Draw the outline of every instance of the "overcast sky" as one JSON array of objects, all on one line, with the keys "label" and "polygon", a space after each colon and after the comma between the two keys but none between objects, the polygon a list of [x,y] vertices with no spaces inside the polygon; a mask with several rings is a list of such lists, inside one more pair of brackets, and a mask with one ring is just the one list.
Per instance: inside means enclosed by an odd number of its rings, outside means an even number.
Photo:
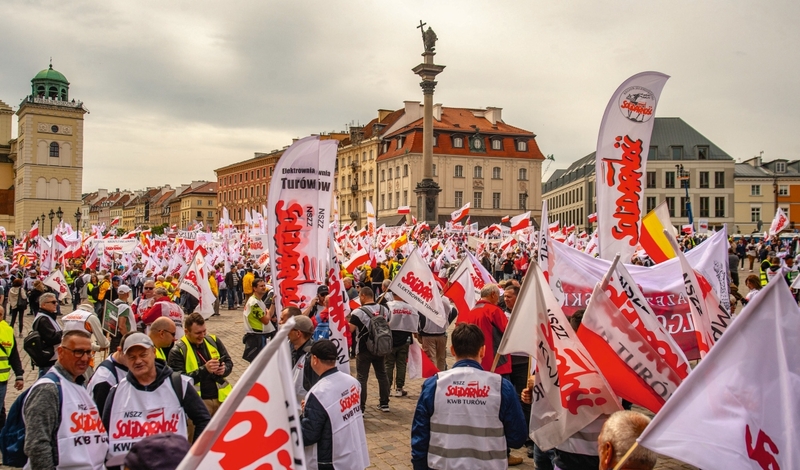
[{"label": "overcast sky", "polygon": [[367,123],[380,109],[399,109],[404,100],[422,100],[419,79],[410,70],[421,61],[422,43],[417,24],[424,19],[438,34],[436,63],[448,66],[438,78],[435,101],[454,107],[502,107],[504,122],[535,132],[542,152],[556,156],[548,173],[594,151],[602,112],[619,83],[639,71],[656,70],[670,75],[657,110],[657,116],[679,116],[736,159],[746,160],[764,150],[764,158],[800,159],[800,94],[798,90],[800,66],[800,2],[784,1],[478,1],[229,1],[60,1],[4,0],[0,22],[0,99],[16,109],[30,90],[30,79],[50,62],[71,81],[70,96],[83,101],[91,113],[86,116],[83,191],[179,184],[200,179],[215,180],[214,169],[290,144],[293,137],[343,130],[348,122]]}]

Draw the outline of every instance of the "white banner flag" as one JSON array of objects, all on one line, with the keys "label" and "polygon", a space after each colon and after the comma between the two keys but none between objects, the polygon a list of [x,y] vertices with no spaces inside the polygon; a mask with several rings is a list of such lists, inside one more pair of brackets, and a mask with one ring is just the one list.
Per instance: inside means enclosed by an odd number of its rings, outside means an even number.
[{"label": "white banner flag", "polygon": [[772,236],[777,234],[789,226],[789,220],[782,208],[778,207],[774,218],[771,224],[769,231],[769,235]]},{"label": "white banner flag", "polygon": [[430,269],[421,258],[416,248],[409,256],[387,289],[399,296],[402,300],[410,305],[441,328],[447,324],[447,313],[444,307],[438,286]]},{"label": "white banner flag", "polygon": [[642,213],[643,176],[646,172],[646,163],[657,103],[668,76],[657,72],[643,72],[630,77],[614,93],[606,108],[600,128],[596,153],[596,187],[600,257],[607,260],[613,259],[616,253],[620,253],[622,262],[629,261],[639,241],[639,232]]},{"label": "white banner flag", "polygon": [[71,302],[72,295],[63,274],[60,270],[55,270],[47,276],[43,282],[45,285],[51,287],[58,295],[59,300],[67,299]]},{"label": "white banner flag", "polygon": [[342,372],[350,374],[349,351],[347,339],[345,335],[349,328],[349,323],[346,318],[350,311],[348,304],[344,302],[345,289],[341,277],[341,266],[336,254],[335,230],[332,226],[329,230],[329,265],[327,277],[327,283],[329,287],[328,306],[330,339],[337,348],[337,368]]},{"label": "white banner flag", "polygon": [[211,289],[208,277],[208,272],[205,264],[205,260],[201,249],[198,249],[193,258],[192,262],[189,266],[185,276],[181,280],[179,288],[183,290],[198,299],[198,304],[194,311],[201,314],[207,320],[214,312],[213,306],[216,299]]},{"label": "white banner flag", "polygon": [[138,238],[133,238],[131,239],[110,239],[98,241],[98,247],[101,247],[108,254],[112,255],[118,253],[126,253],[124,254],[132,253],[138,244]]},{"label": "white banner flag", "polygon": [[276,165],[268,197],[268,224],[270,264],[275,295],[276,311],[281,311],[286,305],[295,305],[303,310],[316,295],[318,282],[323,279],[328,260],[327,256],[329,212],[331,205],[333,178],[338,140],[321,140],[315,135],[295,142],[283,154]]},{"label": "white banner flag", "polygon": [[305,469],[303,441],[301,435],[301,427],[297,413],[298,407],[290,369],[291,356],[287,335],[296,324],[292,317],[279,331],[245,371],[230,394],[210,421],[200,438],[196,440],[177,470],[253,470],[267,468],[293,469],[298,470]]},{"label": "white banner flag", "polygon": [[800,469],[800,403],[797,390],[800,376],[800,310],[784,283],[769,283],[756,298],[745,307],[731,326],[655,417],[639,439],[639,444],[654,451],[701,468],[758,469]]}]

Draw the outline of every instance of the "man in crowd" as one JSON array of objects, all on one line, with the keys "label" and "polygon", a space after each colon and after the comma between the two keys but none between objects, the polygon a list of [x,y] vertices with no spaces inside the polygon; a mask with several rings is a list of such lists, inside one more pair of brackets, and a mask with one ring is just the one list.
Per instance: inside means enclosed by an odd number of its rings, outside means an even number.
[{"label": "man in crowd", "polygon": [[242,279],[242,290],[245,299],[253,295],[253,283],[255,279],[255,276],[251,267],[247,267],[244,275]]},{"label": "man in crowd", "polygon": [[176,327],[174,323],[170,318],[164,317],[159,317],[151,325],[148,335],[153,343],[155,348],[156,359],[160,359],[166,363],[169,351],[173,346],[176,340]]},{"label": "man in crowd", "polygon": [[[394,397],[408,396],[408,392],[404,388],[409,348],[412,340],[412,334],[418,331],[419,313],[396,294],[393,301],[388,302],[387,306],[390,312],[390,318],[389,325],[391,329],[393,342],[392,352],[387,355],[384,360],[388,378],[390,391],[393,383],[395,383]],[[396,369],[397,374],[395,381],[394,374]]]},{"label": "man in crowd", "polygon": [[367,397],[367,384],[370,368],[374,368],[379,387],[379,400],[378,411],[389,412],[389,381],[387,376],[383,357],[374,355],[367,349],[366,345],[369,333],[369,324],[374,316],[381,315],[388,323],[391,314],[387,308],[375,303],[374,293],[370,287],[363,287],[359,293],[361,307],[353,311],[349,320],[351,334],[355,334],[354,342],[357,342],[356,351],[356,364],[358,381],[361,385],[361,394],[360,399],[361,409],[365,409]]},{"label": "man in crowd", "polygon": [[313,343],[311,339],[314,329],[312,321],[307,317],[300,315],[295,318],[295,325],[293,329],[289,331],[288,338],[291,348],[291,362],[293,382],[298,404],[302,402],[307,392],[311,387],[310,380],[309,353]]},{"label": "man in crowd", "polygon": [[[170,431],[187,438],[192,437],[196,439],[202,432],[210,420],[210,415],[206,407],[194,390],[192,380],[188,376],[176,374],[166,365],[156,361],[154,345],[148,336],[137,331],[128,337],[123,351],[129,366],[129,372],[121,382],[110,393],[104,407],[103,416],[103,424],[109,431],[108,453],[106,465],[110,467],[122,464],[131,445],[142,439],[145,434],[129,432],[135,427],[150,429],[159,423],[170,422]],[[194,436],[188,436],[186,417],[192,420],[194,427]],[[155,416],[153,412],[154,403],[160,408]]]},{"label": "man in crowd", "polygon": [[141,295],[135,299],[131,306],[131,307],[135,315],[140,318],[142,314],[150,308],[154,300],[155,286],[155,281],[152,279],[148,279],[143,282]]},{"label": "man in crowd", "polygon": [[458,314],[457,310],[452,306],[446,297],[442,297],[443,302],[446,310],[450,312],[445,325],[440,326],[429,320],[423,315],[418,315],[419,323],[419,328],[418,335],[421,345],[423,351],[437,368],[440,372],[447,369],[446,359],[447,349],[447,336],[446,331],[450,324],[457,318]]},{"label": "man in crowd", "polygon": [[[634,444],[650,422],[650,418],[640,413],[633,411],[617,411],[608,418],[603,426],[598,438],[598,446],[600,457],[600,470],[607,470],[614,469]],[[657,463],[657,454],[641,446],[637,447],[628,457],[621,469],[626,470],[652,470]]]},{"label": "man in crowd", "polygon": [[311,388],[307,394],[301,421],[303,442],[305,446],[306,463],[308,467],[322,470],[345,469],[365,469],[370,465],[363,420],[363,412],[359,401],[360,383],[348,374],[337,371],[337,347],[329,340],[320,340],[313,345],[310,351],[311,357],[310,366],[319,377],[319,381]]},{"label": "man in crowd", "polygon": [[[497,374],[483,370],[481,364],[487,351],[482,330],[474,324],[458,323],[451,336],[451,351],[457,360],[453,368],[428,379],[424,382],[412,424],[412,465],[415,470],[453,468],[504,468],[508,465],[519,465],[523,459],[507,455],[507,448],[519,448],[524,444],[526,437],[525,419],[516,393],[512,384]],[[464,398],[456,400],[448,399],[448,394],[455,389],[458,397],[480,397],[480,399]]]},{"label": "man in crowd", "polygon": [[220,339],[214,335],[207,334],[205,321],[201,314],[195,312],[187,316],[184,325],[186,334],[169,353],[168,364],[173,370],[189,376],[212,416],[216,413],[220,405],[230,393],[232,387],[225,378],[231,373],[233,366],[232,360]]},{"label": "man in crowd", "polygon": [[[484,335],[487,353],[483,358],[482,366],[484,370],[490,370],[499,345],[508,323],[508,319],[504,313],[497,305],[500,299],[499,288],[494,284],[485,284],[480,293],[481,298],[470,312],[459,315],[458,323],[469,323],[477,325],[482,331]],[[501,375],[511,374],[511,364],[507,355],[499,358],[495,372]]]},{"label": "man in crowd", "polygon": [[97,405],[99,412],[103,410],[107,398],[113,386],[115,386],[124,378],[128,371],[127,362],[122,350],[124,347],[124,340],[133,333],[124,335],[120,345],[111,355],[101,362],[92,375],[87,385],[87,389]]},{"label": "man in crowd", "polygon": [[239,288],[240,278],[234,266],[231,266],[230,270],[225,274],[225,281],[227,289],[227,293],[228,309],[232,310],[238,305],[236,301],[237,299],[237,292]]},{"label": "man in crowd", "polygon": [[[7,389],[12,370],[13,370],[15,377],[13,384],[17,390],[22,390],[24,382],[24,371],[17,347],[13,329],[4,319],[0,319],[0,429],[4,425],[6,416],[5,399]],[[0,318],[4,317],[4,310],[0,309]]]},{"label": "man in crowd", "polygon": [[55,364],[58,357],[56,346],[62,342],[62,328],[56,320],[57,300],[55,295],[51,293],[45,293],[40,296],[39,303],[39,310],[34,319],[32,330],[37,331],[40,336],[42,344],[42,358],[50,357],[50,359],[36,364],[39,366],[39,377],[45,375],[50,368]]},{"label": "man in crowd", "polygon": [[358,293],[357,289],[353,286],[353,279],[350,277],[344,277],[343,280],[344,286],[346,293],[347,297],[345,300],[347,301],[356,299],[358,297]]},{"label": "man in crowd", "polygon": [[[101,421],[99,412],[92,398],[84,387],[84,373],[88,367],[92,352],[90,335],[82,331],[74,330],[65,333],[57,350],[58,360],[47,375],[37,380],[31,388],[23,407],[23,417],[26,429],[24,449],[30,468],[48,470],[59,468],[81,468],[97,470],[103,469],[108,446],[106,439],[106,431]],[[80,446],[72,445],[75,441],[82,442]]]},{"label": "man in crowd", "polygon": [[117,299],[113,301],[118,310],[118,329],[116,334],[111,338],[110,345],[110,350],[115,351],[119,346],[122,337],[129,332],[136,330],[136,325],[130,304],[130,298],[132,291],[131,287],[127,285],[121,285],[117,291]]},{"label": "man in crowd", "polygon": [[271,316],[268,309],[262,299],[268,290],[264,279],[257,279],[252,283],[253,287],[253,291],[247,300],[243,310],[245,335],[243,341],[245,345],[245,353],[244,358],[250,362],[255,359],[259,352],[266,346],[268,339],[274,336],[276,330],[271,321]]},{"label": "man in crowd", "polygon": [[184,313],[181,307],[171,300],[166,289],[159,287],[154,290],[154,300],[151,307],[141,315],[141,320],[148,328],[158,317],[168,317],[174,321],[176,328],[176,339],[182,338],[184,334],[183,323]]}]

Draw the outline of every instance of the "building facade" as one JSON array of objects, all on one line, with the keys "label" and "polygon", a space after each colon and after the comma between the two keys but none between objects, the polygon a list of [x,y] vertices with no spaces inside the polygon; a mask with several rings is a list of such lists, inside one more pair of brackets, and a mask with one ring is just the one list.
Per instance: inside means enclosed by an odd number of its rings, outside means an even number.
[{"label": "building facade", "polygon": [[735,229],[732,233],[742,234],[761,233],[768,230],[779,206],[783,209],[790,221],[789,229],[794,231],[796,223],[800,218],[800,160],[775,159],[769,162],[762,162],[762,156],[757,156],[735,165]]},{"label": "building facade", "polygon": [[[655,118],[644,178],[643,198],[645,214],[665,200],[667,204],[672,223],[678,227],[689,223],[689,209],[692,214],[696,230],[700,220],[707,220],[710,228],[720,228],[727,223],[729,234],[734,232],[734,183],[735,163],[733,158],[689,125],[679,118]],[[557,220],[564,226],[576,225],[576,229],[590,231],[596,228],[596,224],[589,225],[588,216],[596,212],[595,169],[595,153],[578,160],[565,170],[557,170],[542,186],[542,196],[548,203],[548,217],[551,223]]]},{"label": "building facade", "polygon": [[218,202],[217,182],[204,182],[197,185],[193,184],[178,196],[180,209],[180,217],[179,228],[184,229],[201,221],[204,226],[210,230],[217,230],[218,218],[217,202]]}]

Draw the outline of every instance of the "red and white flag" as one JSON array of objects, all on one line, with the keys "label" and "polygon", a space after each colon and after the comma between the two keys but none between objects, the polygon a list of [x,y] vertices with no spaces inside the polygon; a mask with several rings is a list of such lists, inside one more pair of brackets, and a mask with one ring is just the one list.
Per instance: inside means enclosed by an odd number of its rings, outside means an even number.
[{"label": "red and white flag", "polygon": [[211,289],[208,277],[208,273],[203,253],[202,247],[196,251],[185,275],[181,280],[179,288],[197,299],[198,303],[194,311],[201,314],[206,320],[215,312],[213,307],[216,297]]},{"label": "red and white flag", "polygon": [[510,216],[505,216],[501,218],[501,223],[506,223],[510,222],[511,219]]},{"label": "red and white flag", "polygon": [[34,240],[38,237],[39,233],[39,225],[38,219],[30,229],[28,233],[28,237],[30,240]]},{"label": "red and white flag", "polygon": [[531,210],[526,212],[518,215],[511,218],[510,222],[511,228],[512,233],[517,231],[522,230],[530,226],[530,218]]},{"label": "red and white flag", "polygon": [[621,409],[619,402],[594,364],[586,350],[577,338],[559,304],[553,295],[538,265],[533,263],[524,282],[497,354],[524,354],[534,357],[537,365],[536,388],[530,421],[531,437],[542,450],[548,450],[562,443],[603,414],[610,414]]},{"label": "red and white flag", "polygon": [[59,270],[53,270],[43,282],[45,285],[50,287],[57,293],[60,300],[66,299],[71,301],[72,297],[69,287],[62,272]]},{"label": "red and white flag", "polygon": [[548,215],[548,211],[547,200],[542,200],[542,215],[540,229],[538,236],[537,259],[536,260],[538,265],[543,272],[546,279],[549,281],[550,271],[552,267],[552,264],[550,252],[550,225]]},{"label": "red and white flag", "polygon": [[643,177],[646,173],[646,163],[657,103],[668,76],[657,72],[644,72],[632,76],[620,85],[608,102],[600,128],[596,152],[596,186],[600,258],[612,260],[617,252],[624,261],[630,259],[638,244],[643,202]]},{"label": "red and white flag", "polygon": [[441,327],[447,324],[447,315],[439,292],[438,285],[430,269],[415,249],[407,258],[403,265],[387,289],[397,295],[405,302],[422,314],[429,320]]},{"label": "red and white flag", "polygon": [[110,229],[110,228],[115,226],[119,224],[120,222],[120,217],[115,217],[110,223],[108,228]]},{"label": "red and white flag", "polygon": [[588,221],[590,224],[595,223],[597,222],[598,218],[597,212],[594,213],[589,215],[588,217]]},{"label": "red and white flag", "polygon": [[467,202],[463,207],[451,213],[451,220],[453,223],[457,222],[461,220],[465,217],[468,216],[470,207],[470,202]]},{"label": "red and white flag", "polygon": [[694,234],[694,229],[693,224],[685,224],[687,225],[682,225],[681,229],[682,233],[686,235],[693,236]]},{"label": "red and white flag", "polygon": [[305,469],[305,458],[298,414],[298,405],[290,368],[291,356],[287,336],[294,326],[294,319],[290,318],[244,372],[230,394],[212,418],[200,438],[195,441],[189,452],[179,466],[178,470],[232,470],[262,468]]},{"label": "red and white flag", "polygon": [[342,372],[350,374],[348,342],[347,337],[349,333],[349,324],[346,317],[350,312],[349,306],[343,302],[345,290],[341,276],[341,267],[336,252],[336,246],[334,228],[329,228],[329,263],[327,281],[329,288],[328,307],[329,327],[331,334],[329,338],[337,348],[337,368]]},{"label": "red and white flag", "polygon": [[789,220],[782,208],[778,207],[776,214],[771,224],[769,231],[770,236],[776,235],[789,226]]},{"label": "red and white flag", "polygon": [[367,263],[369,263],[371,258],[369,250],[366,248],[362,248],[352,255],[346,262],[344,266],[347,271],[352,274],[357,268]]},{"label": "red and white flag", "polygon": [[410,207],[408,206],[399,206],[397,209],[397,214],[410,214]]},{"label": "red and white flag", "polygon": [[[450,284],[442,294],[448,298],[459,313],[469,312],[476,306],[476,298],[474,294],[475,290],[471,274],[469,269],[463,269],[458,276],[450,281]],[[462,260],[462,263],[467,262]]]},{"label": "red and white flag", "polygon": [[797,398],[797,386],[800,370],[800,309],[784,283],[770,283],[742,311],[729,330],[683,383],[638,439],[639,444],[658,453],[675,458],[700,468],[800,469],[800,403]]},{"label": "red and white flag", "polygon": [[548,231],[551,233],[555,233],[559,231],[560,229],[560,221],[556,221],[554,222],[549,224],[548,227]]}]

